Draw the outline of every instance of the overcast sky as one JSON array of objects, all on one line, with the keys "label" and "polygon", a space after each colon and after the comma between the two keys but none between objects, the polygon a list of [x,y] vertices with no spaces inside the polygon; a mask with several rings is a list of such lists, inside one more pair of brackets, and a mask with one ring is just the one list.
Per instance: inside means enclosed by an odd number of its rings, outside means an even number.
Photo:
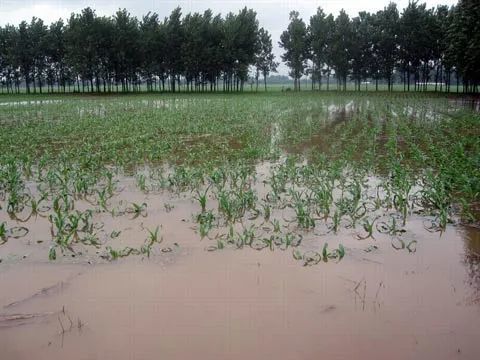
[{"label": "overcast sky", "polygon": [[[17,24],[24,20],[28,21],[34,16],[41,18],[48,24],[60,18],[67,19],[72,12],[77,12],[88,6],[93,7],[98,15],[111,15],[120,8],[126,8],[134,15],[140,18],[149,11],[156,12],[162,17],[167,16],[176,6],[181,6],[184,14],[190,12],[202,12],[208,8],[212,9],[214,13],[220,13],[224,15],[230,11],[236,12],[245,6],[252,8],[257,12],[259,23],[271,33],[274,44],[274,50],[278,62],[281,52],[277,44],[281,33],[288,25],[289,12],[296,9],[307,23],[320,5],[326,13],[331,13],[335,15],[343,8],[351,16],[355,16],[362,10],[373,12],[383,9],[389,2],[388,0],[370,0],[366,1],[356,0],[174,0],[119,0],[115,1],[107,0],[86,1],[82,0],[0,0],[0,25],[11,24]],[[419,2],[426,2],[428,7],[434,7],[439,4],[451,5],[457,3],[457,0],[428,0]],[[400,11],[408,4],[408,0],[396,0]],[[286,74],[285,66],[281,66],[279,73]]]}]

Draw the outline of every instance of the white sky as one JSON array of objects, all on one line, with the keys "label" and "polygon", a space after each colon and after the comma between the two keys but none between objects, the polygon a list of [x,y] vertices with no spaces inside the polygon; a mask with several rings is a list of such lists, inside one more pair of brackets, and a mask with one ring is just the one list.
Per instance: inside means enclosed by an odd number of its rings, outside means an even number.
[{"label": "white sky", "polygon": [[[126,8],[134,15],[140,18],[149,11],[156,12],[163,18],[168,15],[176,6],[181,6],[184,14],[191,12],[202,12],[209,8],[215,13],[225,14],[231,11],[236,12],[245,6],[256,10],[259,23],[271,33],[274,46],[274,52],[279,62],[282,51],[278,46],[278,42],[281,32],[288,26],[289,14],[290,10],[298,10],[306,23],[307,23],[318,7],[322,7],[327,14],[331,13],[335,15],[343,8],[351,16],[356,16],[359,11],[364,11],[374,12],[382,9],[391,1],[387,0],[370,0],[366,1],[356,0],[137,0],[133,1],[121,0],[114,1],[108,0],[87,1],[83,0],[0,0],[0,26],[8,23],[17,25],[23,20],[30,21],[33,16],[43,19],[47,24],[60,18],[67,19],[72,12],[77,12],[88,6],[93,7],[98,15],[111,15],[120,8]],[[428,7],[434,7],[439,4],[454,5],[458,0],[419,0],[420,3],[426,2]],[[396,0],[397,5],[400,11],[408,4],[408,0]],[[287,73],[286,67],[282,64],[279,69],[279,73],[283,74]]]}]

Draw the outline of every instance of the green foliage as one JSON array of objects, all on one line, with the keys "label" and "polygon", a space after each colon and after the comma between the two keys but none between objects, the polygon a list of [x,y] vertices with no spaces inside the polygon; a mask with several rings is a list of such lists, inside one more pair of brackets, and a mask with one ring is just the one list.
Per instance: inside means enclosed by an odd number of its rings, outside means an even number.
[{"label": "green foliage", "polygon": [[290,22],[287,30],[282,33],[280,39],[280,46],[286,51],[282,56],[282,60],[286,62],[287,66],[291,69],[290,75],[294,80],[294,90],[300,90],[300,83],[299,81],[305,70],[309,52],[309,47],[307,29],[306,25],[303,20],[299,17],[299,13],[293,10],[290,14]]}]

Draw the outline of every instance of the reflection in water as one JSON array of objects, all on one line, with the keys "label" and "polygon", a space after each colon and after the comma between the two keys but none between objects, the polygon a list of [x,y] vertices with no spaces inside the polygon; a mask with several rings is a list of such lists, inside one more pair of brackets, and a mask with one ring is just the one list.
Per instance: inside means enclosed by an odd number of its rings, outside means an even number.
[{"label": "reflection in water", "polygon": [[54,104],[58,104],[63,102],[64,101],[60,99],[56,99],[54,100],[48,100],[22,101],[16,101],[0,102],[0,106],[13,106],[42,105]]},{"label": "reflection in water", "polygon": [[[338,139],[336,132],[343,126],[350,126],[349,122],[357,122],[352,126],[354,133],[361,132],[366,118],[371,126],[380,124],[382,131],[377,135],[378,147],[375,149],[382,153],[388,139],[387,124],[392,123],[395,129],[397,121],[403,121],[407,120],[417,126],[434,126],[437,122],[450,118],[453,114],[468,110],[480,110],[480,101],[476,100],[455,99],[450,101],[445,101],[440,98],[426,103],[423,99],[408,98],[401,102],[391,101],[380,101],[363,98],[352,99],[347,97],[342,99],[334,98],[322,98],[304,108],[303,115],[298,121],[304,121],[310,130],[307,134],[298,135],[298,127],[290,120],[296,116],[295,112],[283,110],[280,119],[271,130],[271,143],[278,143],[286,153],[305,154],[314,151],[327,154],[331,152],[331,144]],[[405,149],[406,139],[399,136],[396,144],[403,150]],[[288,133],[296,134],[297,138],[283,136]]]},{"label": "reflection in water", "polygon": [[462,107],[473,111],[480,112],[480,98],[468,98],[461,97],[450,100],[449,101],[457,107]]},{"label": "reflection in water", "polygon": [[476,293],[476,298],[472,301],[480,303],[480,231],[477,229],[472,227],[468,227],[464,229],[463,233],[465,249],[464,261],[467,273],[469,277],[469,284]]}]

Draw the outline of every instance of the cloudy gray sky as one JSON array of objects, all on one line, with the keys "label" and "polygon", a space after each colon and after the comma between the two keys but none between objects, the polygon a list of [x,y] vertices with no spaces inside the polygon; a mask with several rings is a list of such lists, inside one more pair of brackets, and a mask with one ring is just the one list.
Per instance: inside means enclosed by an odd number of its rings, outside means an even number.
[{"label": "cloudy gray sky", "polygon": [[[355,16],[358,12],[363,10],[373,12],[381,9],[388,4],[390,0],[370,0],[366,1],[356,0],[136,0],[132,1],[122,0],[97,0],[93,1],[79,0],[0,0],[0,25],[11,24],[17,24],[23,20],[29,20],[34,16],[38,17],[49,23],[60,18],[67,19],[72,12],[77,12],[88,6],[94,8],[99,15],[111,15],[120,8],[126,8],[134,15],[140,17],[150,11],[156,12],[162,17],[167,16],[175,6],[181,6],[184,13],[193,12],[202,12],[209,7],[216,13],[226,14],[231,11],[236,12],[245,6],[253,8],[257,13],[260,24],[272,33],[275,49],[274,51],[279,60],[281,51],[278,47],[277,43],[281,33],[288,25],[289,11],[298,10],[306,22],[316,11],[319,6],[323,8],[325,12],[336,15],[343,7],[350,16]],[[427,0],[419,2],[426,2],[428,7],[433,7],[439,4],[454,5],[458,0]],[[401,10],[408,4],[408,0],[396,0],[398,6]],[[281,66],[279,73],[285,74],[286,70],[284,66]]]}]

